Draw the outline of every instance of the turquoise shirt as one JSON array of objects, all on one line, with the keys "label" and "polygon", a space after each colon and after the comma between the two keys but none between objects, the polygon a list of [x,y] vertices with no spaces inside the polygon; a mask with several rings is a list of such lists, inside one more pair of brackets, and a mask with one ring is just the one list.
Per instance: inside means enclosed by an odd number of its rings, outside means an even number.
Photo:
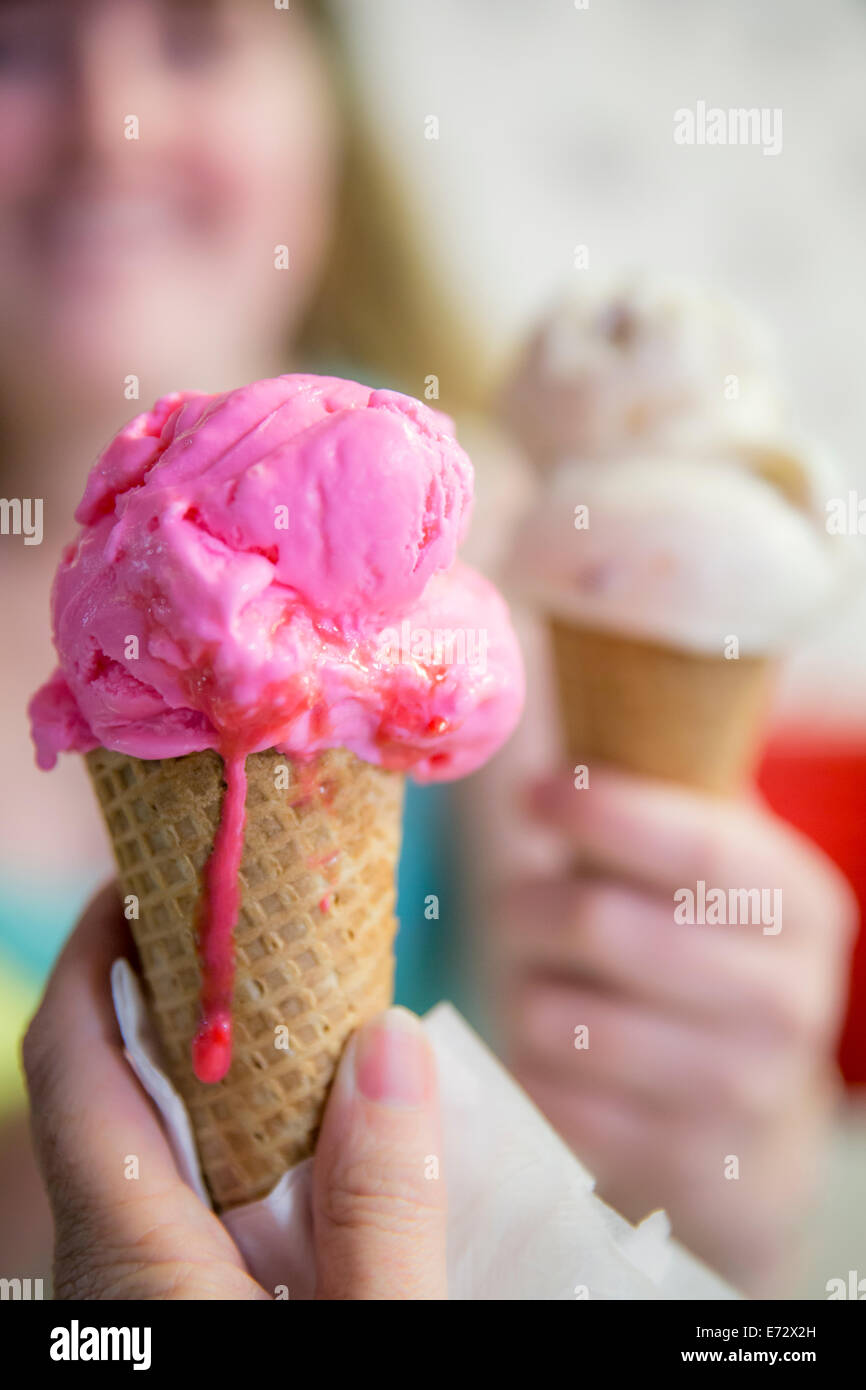
[{"label": "turquoise shirt", "polygon": [[420,786],[407,782],[403,845],[398,880],[398,915],[400,925],[397,940],[396,1001],[421,1014],[443,999],[466,1006],[457,985],[462,973],[459,969],[458,905],[460,886],[454,831],[453,797],[449,785]]}]

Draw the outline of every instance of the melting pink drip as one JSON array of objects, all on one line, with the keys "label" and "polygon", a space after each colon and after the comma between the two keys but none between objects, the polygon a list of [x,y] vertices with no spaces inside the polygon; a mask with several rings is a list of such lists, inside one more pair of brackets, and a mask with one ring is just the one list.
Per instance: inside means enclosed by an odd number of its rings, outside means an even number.
[{"label": "melting pink drip", "polygon": [[193,1068],[200,1082],[211,1083],[221,1081],[229,1070],[232,1048],[231,1010],[234,975],[233,933],[239,910],[239,873],[243,844],[247,783],[244,753],[233,753],[224,757],[226,790],[213,848],[204,871],[204,889],[199,918],[199,947],[202,975],[201,1019],[192,1047]]}]

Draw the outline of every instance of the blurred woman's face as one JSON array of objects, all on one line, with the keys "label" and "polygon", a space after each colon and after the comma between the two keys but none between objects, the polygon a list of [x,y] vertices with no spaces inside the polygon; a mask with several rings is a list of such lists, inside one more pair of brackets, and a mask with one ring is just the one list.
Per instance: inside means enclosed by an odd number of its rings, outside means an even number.
[{"label": "blurred woman's face", "polygon": [[[122,388],[128,374],[139,376],[143,403],[167,386],[222,387],[243,363],[272,365],[309,295],[328,239],[337,161],[336,117],[322,55],[298,0],[286,11],[256,0],[0,0],[0,394],[90,398]],[[288,248],[289,269],[282,265],[277,247]]]}]

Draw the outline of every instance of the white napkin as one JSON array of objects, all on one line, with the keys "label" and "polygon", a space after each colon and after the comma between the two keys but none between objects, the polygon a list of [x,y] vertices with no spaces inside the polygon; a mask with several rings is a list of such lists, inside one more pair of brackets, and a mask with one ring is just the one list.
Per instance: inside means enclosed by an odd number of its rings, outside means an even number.
[{"label": "white napkin", "polygon": [[[438,1063],[444,1134],[444,1166],[449,1198],[448,1267],[450,1297],[457,1300],[732,1299],[739,1295],[671,1238],[668,1217],[656,1210],[635,1228],[594,1194],[594,1180],[457,1012],[449,1004],[439,1004],[424,1020]],[[252,1274],[277,1296],[308,1300],[314,1293],[315,1269],[310,1200],[311,1163],[310,1159],[287,1172],[265,1199],[227,1212],[221,1217],[243,1253]],[[182,1176],[209,1205],[184,1104],[160,1067],[159,1052],[137,976],[125,960],[117,960],[112,969],[113,999],[129,1062],[160,1112]]]}]

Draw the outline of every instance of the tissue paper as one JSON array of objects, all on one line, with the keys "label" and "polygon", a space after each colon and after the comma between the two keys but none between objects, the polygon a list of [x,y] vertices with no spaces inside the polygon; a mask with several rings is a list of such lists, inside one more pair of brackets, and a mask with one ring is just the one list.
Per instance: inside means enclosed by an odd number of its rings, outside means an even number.
[{"label": "tissue paper", "polygon": [[[450,1005],[440,1003],[424,1020],[438,1063],[443,1125],[443,1178],[448,1188],[448,1273],[451,1300],[527,1300],[732,1299],[739,1295],[673,1240],[666,1215],[655,1211],[635,1228],[595,1195],[593,1178],[468,1025]],[[224,1213],[222,1217],[257,1280],[277,1297],[306,1300],[315,1296],[315,1266],[310,1197],[311,1159],[287,1172],[265,1199]],[[157,1044],[137,978],[126,960],[118,960],[111,971],[114,1004],[130,1065],[159,1110],[181,1174],[205,1203],[209,1201],[200,1172],[194,1140],[183,1103],[161,1069]]]}]

